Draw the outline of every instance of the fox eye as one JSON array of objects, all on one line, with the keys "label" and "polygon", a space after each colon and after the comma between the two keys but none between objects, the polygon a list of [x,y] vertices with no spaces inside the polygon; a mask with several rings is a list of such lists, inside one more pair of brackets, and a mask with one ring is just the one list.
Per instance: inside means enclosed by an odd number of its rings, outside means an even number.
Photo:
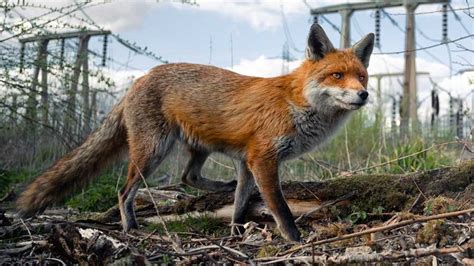
[{"label": "fox eye", "polygon": [[336,72],[337,73],[333,73],[332,76],[333,78],[337,79],[341,79],[342,77],[342,73]]},{"label": "fox eye", "polygon": [[365,80],[365,78],[362,74],[361,76],[360,74],[359,79],[361,82]]}]

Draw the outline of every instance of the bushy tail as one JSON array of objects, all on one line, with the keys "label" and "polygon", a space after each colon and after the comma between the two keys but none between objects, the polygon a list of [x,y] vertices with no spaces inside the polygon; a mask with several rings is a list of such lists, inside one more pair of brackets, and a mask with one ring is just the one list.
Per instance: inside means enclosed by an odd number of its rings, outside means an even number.
[{"label": "bushy tail", "polygon": [[62,201],[67,196],[77,189],[85,186],[109,163],[115,160],[127,145],[126,138],[126,129],[123,120],[123,108],[121,103],[114,107],[98,130],[91,134],[83,144],[60,159],[42,174],[35,179],[21,195],[17,202],[18,211],[20,216],[25,217],[29,217],[42,212],[48,206],[53,203]]}]

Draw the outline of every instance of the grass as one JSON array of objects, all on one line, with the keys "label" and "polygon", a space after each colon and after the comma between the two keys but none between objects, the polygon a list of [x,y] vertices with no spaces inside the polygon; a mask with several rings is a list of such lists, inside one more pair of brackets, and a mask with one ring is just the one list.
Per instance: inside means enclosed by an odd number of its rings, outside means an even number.
[{"label": "grass", "polygon": [[20,183],[26,182],[38,174],[38,171],[21,170],[19,171],[9,171],[1,169],[0,170],[0,198],[11,190],[14,185]]},{"label": "grass", "polygon": [[393,158],[400,158],[409,155],[414,155],[396,161],[396,163],[390,164],[383,168],[383,172],[394,173],[401,173],[418,171],[423,170],[428,170],[451,165],[455,163],[455,155],[446,147],[441,147],[437,149],[429,149],[430,146],[424,141],[420,139],[414,139],[416,140],[396,146],[388,150],[388,155],[383,156],[382,162],[389,161]]},{"label": "grass", "polygon": [[69,207],[75,208],[82,212],[88,211],[89,212],[95,212],[104,211],[117,204],[117,195],[118,191],[123,185],[125,179],[120,171],[112,171],[112,172],[104,174],[97,178],[95,180],[91,185],[81,191],[81,192],[74,195],[66,201],[65,205]]}]

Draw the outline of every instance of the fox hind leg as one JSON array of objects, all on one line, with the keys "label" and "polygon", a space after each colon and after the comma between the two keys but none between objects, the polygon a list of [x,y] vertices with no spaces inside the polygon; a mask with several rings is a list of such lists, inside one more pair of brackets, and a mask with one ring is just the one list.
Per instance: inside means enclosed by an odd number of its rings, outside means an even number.
[{"label": "fox hind leg", "polygon": [[125,184],[118,194],[120,214],[124,231],[127,231],[138,228],[138,224],[136,220],[134,208],[134,200],[143,178],[147,178],[159,165],[166,157],[174,142],[174,138],[169,134],[164,135],[164,137],[158,139],[155,147],[150,147],[149,143],[144,143],[135,140],[146,139],[148,138],[139,137],[129,140],[130,146],[135,148],[130,149],[130,160],[127,180]]},{"label": "fox hind leg", "polygon": [[129,174],[127,180],[127,182],[124,186],[118,193],[119,207],[123,229],[126,232],[130,230],[130,229],[134,229],[138,228],[138,224],[136,221],[134,210],[134,200],[137,191],[141,183],[141,177],[135,174],[136,170],[134,164],[130,163],[129,166]]},{"label": "fox hind leg", "polygon": [[182,182],[190,186],[200,189],[212,191],[234,191],[237,183],[235,180],[229,182],[215,181],[201,176],[201,170],[209,154],[208,152],[195,149],[196,148],[189,147],[190,154],[190,158],[184,171],[182,175]]},{"label": "fox hind leg", "polygon": [[235,193],[234,207],[234,211],[232,219],[233,226],[232,227],[232,234],[237,235],[242,234],[244,231],[243,227],[238,225],[245,223],[245,219],[248,211],[249,201],[250,197],[255,186],[255,182],[254,178],[247,165],[246,161],[240,161],[238,167],[238,182]]}]

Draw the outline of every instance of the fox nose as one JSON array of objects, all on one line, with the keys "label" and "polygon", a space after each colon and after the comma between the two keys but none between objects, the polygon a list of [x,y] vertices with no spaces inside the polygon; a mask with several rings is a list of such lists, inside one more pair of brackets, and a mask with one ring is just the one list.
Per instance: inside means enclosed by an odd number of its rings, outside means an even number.
[{"label": "fox nose", "polygon": [[369,94],[366,90],[362,90],[357,93],[362,100],[366,100],[368,98]]}]

